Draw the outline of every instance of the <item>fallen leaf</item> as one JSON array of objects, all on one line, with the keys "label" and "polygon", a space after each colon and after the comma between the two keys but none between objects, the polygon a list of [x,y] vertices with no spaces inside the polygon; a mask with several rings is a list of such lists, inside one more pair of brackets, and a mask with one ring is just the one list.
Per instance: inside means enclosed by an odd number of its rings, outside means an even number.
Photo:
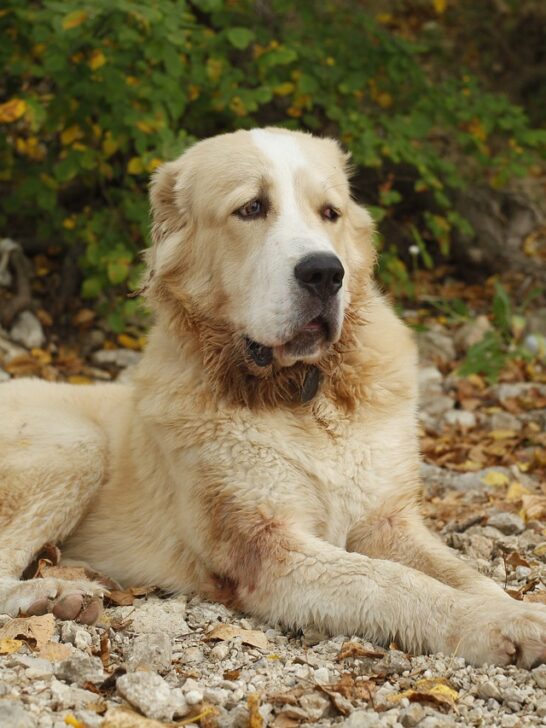
[{"label": "fallen leaf", "polygon": [[385,652],[383,652],[367,648],[356,642],[344,642],[336,658],[337,661],[341,661],[348,658],[362,657],[371,658],[381,658],[385,656]]},{"label": "fallen leaf", "polygon": [[119,334],[117,338],[120,345],[124,348],[128,348],[134,350],[141,350],[141,343],[140,339],[135,338],[126,334]]},{"label": "fallen leaf", "polygon": [[546,555],[546,543],[542,543],[538,545],[534,549],[533,553],[537,556],[542,556]]},{"label": "fallen leaf", "polygon": [[227,641],[239,637],[243,643],[265,650],[269,647],[269,643],[264,633],[258,630],[247,630],[230,624],[219,623],[203,638],[205,641],[218,640]]},{"label": "fallen leaf", "polygon": [[526,521],[537,520],[542,520],[546,519],[546,496],[536,495],[522,495],[522,507],[521,511],[523,516]]},{"label": "fallen leaf", "polygon": [[69,644],[53,642],[47,642],[42,648],[39,653],[41,658],[54,662],[58,662],[66,659],[72,655],[74,648]]},{"label": "fallen leaf", "polygon": [[520,566],[529,567],[530,565],[528,561],[517,552],[514,551],[508,554],[505,559],[505,563],[514,569]]},{"label": "fallen leaf", "polygon": [[21,648],[24,643],[22,640],[15,639],[9,638],[0,639],[0,655],[12,654],[16,652]]},{"label": "fallen leaf", "polygon": [[494,470],[490,470],[486,475],[481,478],[481,481],[485,484],[489,486],[501,486],[508,485],[509,479],[506,474]]},{"label": "fallen leaf", "polygon": [[0,639],[22,639],[39,652],[50,639],[54,632],[55,620],[53,614],[45,614],[47,615],[16,618],[9,621],[0,629]]},{"label": "fallen leaf", "polygon": [[110,659],[110,643],[107,629],[101,633],[100,638],[100,651],[99,655],[102,663],[105,668],[109,667]]},{"label": "fallen leaf", "polygon": [[218,715],[218,711],[215,707],[208,705],[202,708],[199,713],[189,716],[175,724],[178,726],[192,725],[199,722],[202,728],[217,728],[217,722],[214,718]]},{"label": "fallen leaf", "polygon": [[539,592],[525,595],[523,601],[528,602],[539,603],[546,604],[546,591],[542,591],[544,592]]},{"label": "fallen leaf", "polygon": [[503,430],[499,429],[500,430],[493,430],[489,432],[489,436],[495,440],[499,440],[510,439],[517,437],[518,435],[514,430],[504,429]]},{"label": "fallen leaf", "polygon": [[101,724],[101,728],[164,728],[167,724],[151,719],[146,718],[141,715],[126,708],[116,708],[108,710]]},{"label": "fallen leaf", "polygon": [[71,714],[69,714],[64,717],[64,722],[68,725],[73,727],[71,728],[87,728],[86,724],[81,721]]},{"label": "fallen leaf", "polygon": [[39,563],[39,568],[37,576],[44,577],[53,577],[66,580],[88,581],[86,571],[83,567],[67,566],[60,566],[52,565],[48,560],[42,559]]},{"label": "fallen leaf", "polygon": [[248,728],[263,728],[264,722],[262,717],[259,712],[260,700],[258,694],[253,693],[248,696],[247,701],[248,709],[249,713],[248,724]]},{"label": "fallen leaf", "polygon": [[233,669],[231,670],[226,670],[223,672],[223,676],[224,680],[228,680],[233,681],[237,680],[240,677],[241,671],[240,669]]},{"label": "fallen leaf", "polygon": [[523,495],[530,494],[530,490],[517,481],[513,481],[510,485],[507,492],[505,497],[506,501],[511,502],[517,502],[521,501]]},{"label": "fallen leaf", "polygon": [[451,687],[447,680],[443,678],[437,678],[433,679],[423,679],[416,682],[415,689],[409,689],[402,692],[389,696],[388,700],[393,703],[397,703],[405,697],[411,702],[430,703],[444,710],[448,710],[454,707],[455,703],[458,699],[459,695],[457,691]]}]

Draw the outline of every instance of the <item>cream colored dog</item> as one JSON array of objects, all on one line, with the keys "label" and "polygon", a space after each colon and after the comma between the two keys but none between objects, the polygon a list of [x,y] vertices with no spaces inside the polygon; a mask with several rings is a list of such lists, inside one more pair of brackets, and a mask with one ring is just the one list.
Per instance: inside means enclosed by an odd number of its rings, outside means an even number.
[{"label": "cream colored dog", "polygon": [[419,513],[419,458],[416,422],[416,356],[412,338],[374,286],[371,217],[351,200],[346,171],[347,158],[334,141],[276,129],[235,132],[198,143],[179,159],[161,167],[152,181],[153,239],[145,290],[157,318],[133,384],[82,387],[24,379],[0,385],[0,614],[49,612],[86,621],[96,620],[100,585],[49,578],[18,581],[21,573],[44,542],[58,541],[67,560],[83,562],[125,584],[152,584],[177,592],[196,592],[271,621],[293,626],[317,625],[333,633],[358,634],[381,644],[394,640],[407,650],[457,653],[473,663],[492,662],[530,666],[546,659],[546,608],[515,602],[490,580],[473,571],[426,529]]}]

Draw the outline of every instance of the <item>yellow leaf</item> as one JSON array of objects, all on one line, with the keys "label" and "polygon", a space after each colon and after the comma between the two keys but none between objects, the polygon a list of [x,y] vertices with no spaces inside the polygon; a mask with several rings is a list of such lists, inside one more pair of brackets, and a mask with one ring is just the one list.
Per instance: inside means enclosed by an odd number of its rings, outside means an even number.
[{"label": "yellow leaf", "polygon": [[388,92],[383,92],[378,94],[376,100],[378,104],[381,108],[388,108],[392,106],[393,100],[392,96]]},{"label": "yellow leaf", "polygon": [[88,15],[87,11],[77,10],[66,15],[62,22],[62,28],[65,30],[69,30],[78,26],[82,24],[87,19]]},{"label": "yellow leaf", "polygon": [[126,334],[119,334],[117,338],[120,345],[125,348],[136,350],[140,350],[141,346],[139,340],[133,337]]},{"label": "yellow leaf", "polygon": [[136,127],[141,131],[146,134],[151,134],[154,130],[153,126],[149,123],[145,121],[141,120],[140,120],[136,122]]},{"label": "yellow leaf", "polygon": [[522,496],[522,512],[523,516],[526,521],[538,520],[542,520],[546,519],[546,496],[530,494]]},{"label": "yellow leaf", "polygon": [[461,470],[473,472],[479,470],[483,467],[483,464],[478,462],[468,459],[463,463],[461,465]]},{"label": "yellow leaf", "polygon": [[444,13],[447,7],[447,0],[433,0],[433,5],[436,12],[439,15]]},{"label": "yellow leaf", "polygon": [[259,695],[255,693],[251,693],[247,698],[247,702],[249,714],[248,721],[248,728],[263,728],[264,722],[262,716],[259,711],[260,701]]},{"label": "yellow leaf", "polygon": [[289,82],[284,83],[280,84],[273,89],[274,94],[281,96],[286,96],[290,94],[294,91],[295,87],[293,83]]},{"label": "yellow leaf", "polygon": [[88,62],[89,67],[94,71],[98,70],[101,67],[106,63],[106,59],[103,52],[101,50],[95,49],[91,54],[90,58]]},{"label": "yellow leaf", "polygon": [[152,172],[156,169],[162,164],[162,160],[158,158],[153,158],[146,164],[146,169],[148,172]]},{"label": "yellow leaf", "polygon": [[72,216],[65,218],[62,223],[64,228],[70,230],[74,229],[76,226],[76,222],[73,216]]},{"label": "yellow leaf", "polygon": [[510,485],[507,492],[505,497],[507,502],[517,502],[522,500],[522,496],[530,494],[530,491],[518,481],[513,481]]},{"label": "yellow leaf", "polygon": [[506,474],[497,471],[492,470],[480,479],[485,484],[489,486],[503,486],[508,485],[509,479]]},{"label": "yellow leaf", "polygon": [[144,167],[142,159],[138,157],[132,157],[129,161],[127,168],[127,172],[132,175],[136,175],[144,173]]},{"label": "yellow leaf", "polygon": [[102,150],[104,155],[107,159],[113,155],[118,149],[119,145],[117,141],[113,139],[110,132],[107,132],[104,139],[102,143]]},{"label": "yellow leaf", "polygon": [[68,383],[79,385],[88,385],[92,383],[92,380],[88,377],[81,375],[70,375],[67,379]]},{"label": "yellow leaf", "polygon": [[0,123],[12,123],[24,115],[27,107],[25,100],[14,98],[0,105]]},{"label": "yellow leaf", "polygon": [[507,430],[503,430],[499,429],[500,430],[494,430],[489,432],[489,436],[496,440],[509,439],[516,437],[517,435],[516,431],[505,429]]},{"label": "yellow leaf", "polygon": [[546,543],[542,543],[535,547],[534,551],[532,552],[537,556],[542,556],[546,555]]},{"label": "yellow leaf", "polygon": [[3,639],[0,639],[0,655],[5,655],[14,653],[18,651],[24,643],[22,640],[7,638]]},{"label": "yellow leaf", "polygon": [[73,143],[78,139],[80,139],[84,136],[83,131],[79,125],[76,124],[69,127],[62,131],[60,136],[61,142],[65,147]]}]

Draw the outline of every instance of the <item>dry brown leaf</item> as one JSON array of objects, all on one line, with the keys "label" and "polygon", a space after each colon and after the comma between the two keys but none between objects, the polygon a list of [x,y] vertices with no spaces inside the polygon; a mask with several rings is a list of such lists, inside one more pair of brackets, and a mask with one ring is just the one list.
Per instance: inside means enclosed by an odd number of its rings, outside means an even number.
[{"label": "dry brown leaf", "polygon": [[544,592],[539,592],[531,594],[526,594],[523,599],[526,602],[531,602],[545,604],[546,606],[546,591],[542,591]]},{"label": "dry brown leaf", "polygon": [[275,718],[272,724],[272,728],[296,728],[301,725],[301,719],[295,719],[291,717],[284,712],[280,712]]},{"label": "dry brown leaf", "polygon": [[542,520],[546,519],[546,496],[536,495],[522,495],[522,508],[521,513],[526,521],[537,520]]},{"label": "dry brown leaf", "polygon": [[106,630],[101,633],[100,638],[100,651],[99,655],[102,663],[105,668],[109,667],[110,659],[110,642],[107,630]]},{"label": "dry brown leaf", "polygon": [[22,640],[15,639],[9,638],[2,638],[0,641],[0,655],[12,654],[16,652],[21,648],[24,643]]},{"label": "dry brown leaf", "polygon": [[[155,591],[156,587],[152,586],[150,587],[131,587],[126,589],[114,588],[109,590],[109,593],[106,598],[106,602],[116,606],[129,606],[133,605],[135,598],[144,596]],[[99,578],[98,580],[104,583],[104,579]]]},{"label": "dry brown leaf", "polygon": [[530,565],[528,561],[522,556],[517,552],[513,551],[508,554],[505,558],[505,563],[514,569],[520,566],[529,567]]},{"label": "dry brown leaf", "polygon": [[381,658],[385,656],[385,652],[383,652],[367,648],[356,642],[349,641],[343,643],[339,653],[336,658],[337,662],[349,658],[363,657],[368,658]]},{"label": "dry brown leaf", "polygon": [[104,717],[101,728],[164,728],[167,724],[151,719],[146,718],[139,714],[127,708],[117,708],[113,709],[109,709]]},{"label": "dry brown leaf", "polygon": [[16,618],[9,621],[0,629],[0,639],[21,639],[28,643],[32,648],[40,651],[49,641],[54,632],[55,620],[53,614],[45,614],[47,615]]},{"label": "dry brown leaf", "polygon": [[236,680],[240,677],[241,671],[240,669],[233,669],[231,670],[226,670],[223,672],[223,676],[224,680],[228,680],[232,681]]},{"label": "dry brown leaf", "polygon": [[38,572],[38,576],[44,577],[54,577],[59,579],[81,581],[88,581],[86,571],[83,567],[50,565],[52,564],[46,559],[41,559],[39,563]]},{"label": "dry brown leaf", "polygon": [[243,643],[265,650],[269,647],[269,643],[264,633],[258,630],[247,630],[234,625],[219,623],[203,638],[205,641],[218,640],[227,641],[239,637]]},{"label": "dry brown leaf", "polygon": [[70,657],[74,650],[73,645],[53,642],[48,642],[43,646],[39,652],[41,658],[54,662],[62,661]]},{"label": "dry brown leaf", "polygon": [[415,689],[409,689],[402,692],[389,696],[389,701],[393,703],[397,703],[405,697],[411,702],[429,703],[446,711],[452,709],[459,697],[458,693],[445,678],[435,678],[433,679],[423,679],[416,682]]},{"label": "dry brown leaf", "polygon": [[248,696],[247,701],[248,709],[249,713],[248,728],[263,728],[264,722],[262,717],[259,711],[260,701],[259,694],[253,693]]}]

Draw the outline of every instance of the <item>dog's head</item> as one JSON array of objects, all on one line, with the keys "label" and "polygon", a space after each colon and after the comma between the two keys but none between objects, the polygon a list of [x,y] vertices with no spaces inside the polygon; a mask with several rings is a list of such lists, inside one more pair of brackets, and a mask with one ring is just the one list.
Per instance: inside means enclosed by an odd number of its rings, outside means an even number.
[{"label": "dog's head", "polygon": [[289,367],[298,362],[311,363],[319,361],[340,338],[348,310],[361,295],[371,274],[374,258],[371,242],[372,224],[369,214],[351,199],[347,174],[348,157],[333,140],[315,138],[308,134],[271,128],[221,135],[196,144],[175,161],[163,165],[154,176],[151,187],[153,218],[153,246],[148,256],[150,275],[147,287],[149,300],[158,304],[167,299],[180,310],[180,316],[196,325],[205,323],[228,329],[233,340],[239,340],[256,367]]}]

